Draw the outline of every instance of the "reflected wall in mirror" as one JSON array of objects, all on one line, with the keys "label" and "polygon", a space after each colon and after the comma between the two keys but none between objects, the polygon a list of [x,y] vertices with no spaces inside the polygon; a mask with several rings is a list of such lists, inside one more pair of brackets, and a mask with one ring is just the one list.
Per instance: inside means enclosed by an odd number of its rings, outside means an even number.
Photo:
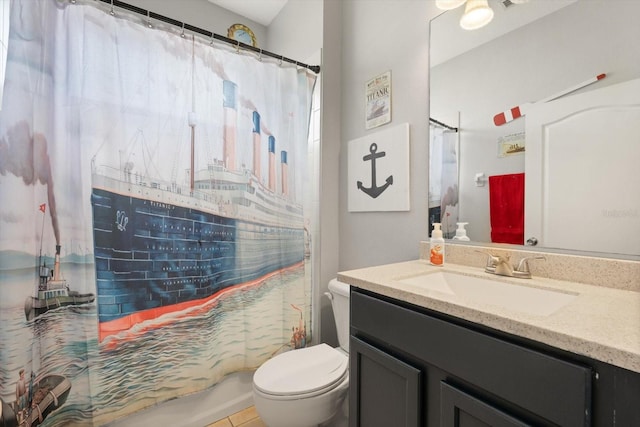
[{"label": "reflected wall in mirror", "polygon": [[[540,247],[606,253],[612,256],[640,255],[640,95],[632,81],[640,79],[640,26],[636,24],[640,11],[640,2],[635,0],[569,0],[535,1],[504,7],[502,2],[489,0],[496,17],[487,27],[473,31],[461,30],[455,10],[441,14],[431,22],[430,116],[440,121],[453,117],[458,128],[458,221],[468,222],[467,229],[471,241],[525,244],[528,239],[538,239]],[[546,110],[560,108],[560,116],[550,119]],[[517,116],[516,106],[520,106],[522,117],[511,120],[510,114]],[[506,111],[504,124],[495,116]],[[438,204],[435,197],[430,195],[430,208]],[[574,89],[553,100],[544,99]]]}]

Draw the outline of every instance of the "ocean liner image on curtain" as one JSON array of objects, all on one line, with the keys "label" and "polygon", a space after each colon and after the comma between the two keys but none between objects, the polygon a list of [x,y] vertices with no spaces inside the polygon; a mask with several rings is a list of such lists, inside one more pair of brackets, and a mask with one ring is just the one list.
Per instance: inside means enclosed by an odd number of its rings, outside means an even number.
[{"label": "ocean liner image on curtain", "polygon": [[[128,329],[139,323],[158,318],[163,315],[198,307],[232,288],[258,284],[269,276],[303,264],[305,253],[305,236],[302,204],[295,201],[289,189],[288,152],[277,148],[277,139],[273,134],[262,139],[261,114],[255,110],[250,113],[252,132],[252,165],[238,164],[237,151],[250,149],[238,146],[239,95],[238,87],[232,80],[222,80],[223,123],[222,148],[223,158],[214,160],[201,169],[194,169],[195,130],[197,119],[193,113],[187,117],[191,132],[191,168],[187,170],[189,185],[167,182],[135,171],[132,162],[125,158],[118,169],[92,165],[92,196],[95,266],[100,340]],[[261,180],[263,163],[267,164],[266,179]]]}]

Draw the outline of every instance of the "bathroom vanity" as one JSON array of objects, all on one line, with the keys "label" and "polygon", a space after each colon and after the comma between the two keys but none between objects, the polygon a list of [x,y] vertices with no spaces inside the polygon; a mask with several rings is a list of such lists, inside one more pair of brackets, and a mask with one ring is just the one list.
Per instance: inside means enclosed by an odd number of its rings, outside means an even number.
[{"label": "bathroom vanity", "polygon": [[[350,426],[526,426],[530,425],[587,426],[638,426],[640,420],[640,293],[543,278],[527,282],[522,286],[571,295],[575,297],[548,312],[528,312],[510,307],[509,300],[483,301],[455,288],[459,275],[479,279],[480,287],[487,276],[476,268],[450,264],[440,269],[421,260],[340,273],[337,278],[351,285],[350,396]],[[451,289],[429,288],[419,281],[440,274],[446,272]],[[497,277],[498,286],[521,286],[519,281]],[[534,308],[536,296],[527,297]]]}]

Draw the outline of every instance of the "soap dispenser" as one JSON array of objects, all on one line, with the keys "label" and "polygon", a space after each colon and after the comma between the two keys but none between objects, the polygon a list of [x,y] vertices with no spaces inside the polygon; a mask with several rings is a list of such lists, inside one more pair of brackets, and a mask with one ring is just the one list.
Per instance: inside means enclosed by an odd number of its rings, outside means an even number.
[{"label": "soap dispenser", "polygon": [[444,266],[445,248],[445,242],[441,228],[441,223],[433,223],[433,227],[432,236],[430,240],[430,264],[437,266]]},{"label": "soap dispenser", "polygon": [[458,229],[457,227],[456,232],[456,233],[452,240],[469,241],[470,241],[469,237],[467,236],[467,232],[464,226],[468,224],[468,222],[457,222]]}]

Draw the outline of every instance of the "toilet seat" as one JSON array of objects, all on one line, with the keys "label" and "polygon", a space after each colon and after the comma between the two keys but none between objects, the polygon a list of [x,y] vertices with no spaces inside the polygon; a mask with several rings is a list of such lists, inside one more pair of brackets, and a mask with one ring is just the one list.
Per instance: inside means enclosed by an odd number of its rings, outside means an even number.
[{"label": "toilet seat", "polygon": [[297,399],[311,397],[327,392],[339,386],[346,380],[348,381],[348,357],[343,353],[323,343],[315,346],[283,353],[267,361],[255,372],[253,382],[256,390],[275,399]]}]

